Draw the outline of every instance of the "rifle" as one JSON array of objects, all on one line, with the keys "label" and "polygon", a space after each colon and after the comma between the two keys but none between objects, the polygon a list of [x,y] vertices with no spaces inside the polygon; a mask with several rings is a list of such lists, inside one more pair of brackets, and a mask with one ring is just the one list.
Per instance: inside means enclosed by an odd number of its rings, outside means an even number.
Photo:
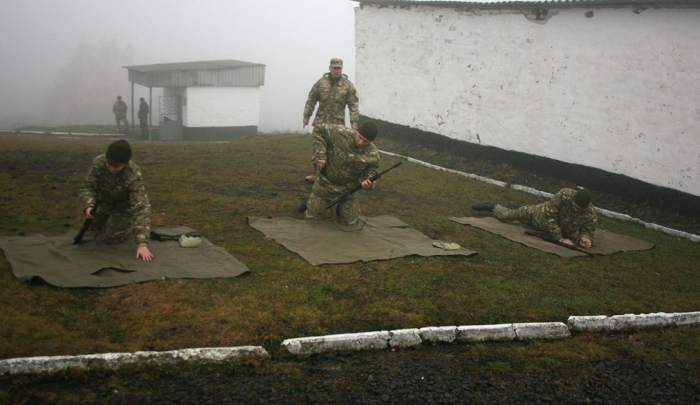
[{"label": "rifle", "polygon": [[545,241],[561,246],[571,250],[579,251],[589,256],[594,256],[594,253],[591,252],[559,241],[554,239],[548,238],[537,233],[532,231],[526,230],[524,234],[537,237]]},{"label": "rifle", "polygon": [[[350,197],[353,194],[362,189],[362,185],[358,184],[350,189],[348,189],[345,193],[328,204],[325,208],[328,209]],[[368,179],[374,182],[380,178],[381,176],[399,166],[403,162],[398,162],[386,170],[385,170],[376,174]]]},{"label": "rifle", "polygon": [[[85,220],[78,234],[74,238],[73,244],[78,245],[82,243],[82,239],[84,235],[89,229],[94,219],[85,219]],[[93,216],[96,216],[99,203],[99,200],[97,200],[94,207],[91,208],[91,212],[93,213]]]}]

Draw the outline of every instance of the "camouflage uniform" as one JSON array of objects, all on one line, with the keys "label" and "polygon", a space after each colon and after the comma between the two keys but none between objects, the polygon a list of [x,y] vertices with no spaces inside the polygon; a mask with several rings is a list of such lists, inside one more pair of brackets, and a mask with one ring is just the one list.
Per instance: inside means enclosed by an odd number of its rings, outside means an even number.
[{"label": "camouflage uniform", "polygon": [[106,244],[117,244],[125,240],[131,232],[135,233],[135,243],[148,243],[150,235],[151,208],[140,169],[132,160],[118,174],[113,174],[108,171],[106,164],[106,157],[104,153],[96,157],[86,177],[84,186],[81,190],[80,198],[85,208],[94,207],[97,199],[100,201],[98,209],[99,216],[94,220],[92,230],[101,237],[103,236]]},{"label": "camouflage uniform", "polygon": [[[342,125],[321,124],[314,127],[314,152],[313,161],[326,160],[324,168],[320,171],[314,184],[307,204],[306,219],[322,219],[326,205],[343,194],[349,189],[377,174],[379,166],[380,157],[378,149],[372,144],[360,149],[356,143],[357,132]],[[355,193],[343,202],[339,203],[340,223],[347,225],[352,225],[356,223],[360,212],[358,194]],[[373,182],[374,189],[378,182]]]},{"label": "camouflage uniform", "polygon": [[573,209],[572,197],[577,191],[573,189],[565,188],[559,191],[547,202],[531,206],[525,206],[515,209],[509,209],[497,204],[493,210],[494,216],[499,219],[509,221],[519,221],[533,226],[536,230],[544,232],[552,239],[559,240],[564,237],[572,239],[568,237],[578,232],[575,242],[585,237],[593,242],[597,221],[597,215],[592,203],[575,213]]},{"label": "camouflage uniform", "polygon": [[141,101],[139,106],[138,117],[140,121],[140,126],[143,137],[147,137],[148,133],[148,124],[147,119],[150,112],[149,106],[145,101]]},{"label": "camouflage uniform", "polygon": [[316,82],[309,93],[304,111],[303,118],[308,119],[312,116],[317,102],[319,107],[314,120],[313,125],[326,124],[332,124],[345,125],[345,109],[347,104],[350,114],[350,119],[351,125],[357,125],[359,121],[359,101],[355,87],[345,74],[335,81],[331,78],[330,73],[325,73],[323,77]]},{"label": "camouflage uniform", "polygon": [[112,110],[115,116],[115,119],[119,130],[121,133],[121,122],[123,121],[125,124],[125,131],[127,131],[129,123],[126,117],[127,111],[128,109],[126,104],[123,100],[119,99],[114,103]]}]

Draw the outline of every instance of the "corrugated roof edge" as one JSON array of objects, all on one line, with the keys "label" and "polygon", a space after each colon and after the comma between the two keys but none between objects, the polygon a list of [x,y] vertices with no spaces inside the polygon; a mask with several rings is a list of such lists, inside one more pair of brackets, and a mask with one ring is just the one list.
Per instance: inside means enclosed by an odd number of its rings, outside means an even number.
[{"label": "corrugated roof edge", "polygon": [[399,5],[403,6],[414,5],[426,5],[442,7],[453,7],[457,6],[462,7],[507,7],[511,6],[524,7],[541,7],[544,5],[551,7],[585,7],[589,6],[604,7],[619,7],[624,6],[647,7],[659,8],[681,6],[700,7],[700,0],[478,0],[462,1],[454,0],[450,1],[436,0],[350,0],[363,4],[386,5]]},{"label": "corrugated roof edge", "polygon": [[209,70],[213,70],[246,67],[264,67],[264,64],[234,60],[216,60],[212,61],[196,61],[190,62],[168,63],[145,65],[124,66],[127,69],[140,72],[167,71]]}]

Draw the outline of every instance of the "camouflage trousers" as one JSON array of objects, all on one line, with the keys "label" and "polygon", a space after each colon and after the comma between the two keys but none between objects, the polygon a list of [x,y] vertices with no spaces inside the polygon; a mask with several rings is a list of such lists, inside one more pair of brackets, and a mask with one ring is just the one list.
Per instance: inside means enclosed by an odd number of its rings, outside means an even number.
[{"label": "camouflage trousers", "polygon": [[[332,213],[325,209],[326,205],[342,195],[347,190],[346,186],[332,184],[324,175],[318,174],[307,203],[307,209],[305,214],[305,218],[315,220],[320,220],[328,218]],[[357,224],[360,211],[358,193],[355,193],[332,208],[338,213],[339,221],[342,225],[353,225]]]},{"label": "camouflage trousers", "polygon": [[147,138],[148,136],[148,122],[147,118],[140,118],[140,126],[142,137]]},{"label": "camouflage trousers", "polygon": [[501,220],[508,221],[518,221],[532,226],[538,229],[545,230],[547,229],[545,223],[544,218],[540,218],[540,211],[538,205],[523,206],[516,209],[510,209],[500,205],[495,205],[493,209],[493,216]]},{"label": "camouflage trousers", "polygon": [[99,215],[93,220],[91,230],[95,233],[96,239],[109,245],[114,244],[118,244],[126,240],[133,232],[132,219],[130,214],[126,213],[113,213],[106,215],[108,214]]},{"label": "camouflage trousers", "polygon": [[128,121],[126,117],[126,115],[115,115],[115,120],[117,124],[118,128],[118,129],[120,132],[122,131],[121,126],[121,122],[124,122],[125,126],[125,127],[124,131],[128,131],[129,122]]}]

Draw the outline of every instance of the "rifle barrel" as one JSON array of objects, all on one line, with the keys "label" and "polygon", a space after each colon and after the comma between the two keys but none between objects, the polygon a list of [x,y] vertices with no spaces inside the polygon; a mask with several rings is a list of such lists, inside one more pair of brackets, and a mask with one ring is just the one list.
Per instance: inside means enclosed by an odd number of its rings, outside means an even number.
[{"label": "rifle barrel", "polygon": [[[354,188],[349,189],[342,195],[329,203],[325,208],[328,209],[341,202],[348,198],[348,197],[363,188],[361,184],[353,187]],[[377,180],[384,174],[402,164],[402,162],[398,162],[389,168],[383,171],[378,173],[369,179],[373,182]]]}]

